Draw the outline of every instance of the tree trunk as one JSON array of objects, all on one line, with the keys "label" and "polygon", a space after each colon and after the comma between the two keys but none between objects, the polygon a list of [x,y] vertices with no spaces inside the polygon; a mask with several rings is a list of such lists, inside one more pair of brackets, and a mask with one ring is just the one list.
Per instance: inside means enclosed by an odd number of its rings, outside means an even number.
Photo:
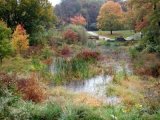
[{"label": "tree trunk", "polygon": [[111,28],[111,32],[110,30],[111,36],[113,34],[113,30]]},{"label": "tree trunk", "polygon": [[0,65],[2,65],[2,58],[0,58]]}]

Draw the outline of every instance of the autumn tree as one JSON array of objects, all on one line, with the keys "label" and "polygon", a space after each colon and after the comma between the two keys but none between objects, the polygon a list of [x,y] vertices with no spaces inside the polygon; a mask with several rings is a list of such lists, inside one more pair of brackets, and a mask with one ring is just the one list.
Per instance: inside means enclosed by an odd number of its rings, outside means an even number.
[{"label": "autumn tree", "polygon": [[129,8],[131,8],[133,12],[134,10],[135,16],[135,26],[136,30],[142,32],[143,34],[143,42],[141,42],[141,46],[142,46],[149,51],[154,52],[158,52],[160,53],[160,20],[160,1],[158,0],[129,0],[128,3]]},{"label": "autumn tree", "polygon": [[27,50],[29,46],[29,42],[28,37],[29,37],[26,33],[26,31],[23,27],[23,26],[19,24],[20,25],[17,25],[16,29],[13,34],[12,37],[12,45],[14,49],[15,49],[17,53],[21,53],[26,50]]},{"label": "autumn tree", "polygon": [[108,1],[104,4],[103,4],[100,10],[99,15],[97,19],[98,23],[98,27],[103,30],[110,30],[110,31],[112,35],[112,31],[116,29],[117,29],[117,28],[120,24],[120,19],[122,16],[123,12],[121,7],[119,3],[111,1]]},{"label": "autumn tree", "polygon": [[86,24],[86,19],[81,15],[77,16],[74,16],[74,17],[70,19],[72,24],[85,26]]},{"label": "autumn tree", "polygon": [[11,35],[11,29],[7,27],[7,25],[2,21],[0,21],[0,62],[2,63],[3,58],[9,55],[11,52],[12,51],[10,41],[9,42]]}]

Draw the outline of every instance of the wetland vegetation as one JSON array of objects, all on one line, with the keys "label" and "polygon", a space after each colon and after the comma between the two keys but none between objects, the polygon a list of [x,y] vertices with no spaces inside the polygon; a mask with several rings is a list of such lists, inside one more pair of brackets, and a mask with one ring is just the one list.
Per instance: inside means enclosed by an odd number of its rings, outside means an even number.
[{"label": "wetland vegetation", "polygon": [[[160,28],[159,12],[160,6],[160,2],[155,0],[128,0],[124,1],[120,0],[109,0],[105,1],[89,0],[64,0],[53,8],[50,0],[8,0],[0,0],[0,120],[159,120],[160,118]],[[97,37],[90,33],[98,34],[99,39],[88,39]],[[119,41],[114,39],[119,37],[127,40]],[[142,35],[137,37],[137,34]],[[92,30],[95,32],[90,32]]]}]

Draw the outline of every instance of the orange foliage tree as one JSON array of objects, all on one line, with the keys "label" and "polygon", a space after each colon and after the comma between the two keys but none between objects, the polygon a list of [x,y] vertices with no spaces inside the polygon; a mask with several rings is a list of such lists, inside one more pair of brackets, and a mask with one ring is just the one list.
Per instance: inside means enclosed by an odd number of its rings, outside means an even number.
[{"label": "orange foliage tree", "polygon": [[117,28],[120,24],[120,18],[122,18],[123,12],[121,7],[119,3],[117,2],[111,1],[107,1],[107,2],[103,4],[100,10],[99,15],[97,19],[98,23],[98,27],[103,30],[110,30],[111,32],[112,35],[112,31],[116,29],[117,29]]},{"label": "orange foliage tree", "polygon": [[77,16],[72,17],[74,18],[70,18],[72,24],[78,25],[82,25],[82,26],[86,25],[86,19],[81,15]]},{"label": "orange foliage tree", "polygon": [[12,45],[14,49],[15,49],[17,53],[20,53],[28,49],[29,47],[29,42],[28,37],[29,37],[26,32],[26,31],[23,27],[23,26],[19,24],[20,25],[17,25],[16,29],[13,34],[12,37]]},{"label": "orange foliage tree", "polygon": [[129,0],[128,3],[128,13],[130,13],[129,12],[133,14],[128,14],[129,15],[127,16],[130,21],[130,19],[134,20],[134,25],[133,23],[135,31],[140,31],[145,28],[149,25],[149,19],[153,11],[154,7],[154,2],[151,2],[155,0],[153,0]]}]

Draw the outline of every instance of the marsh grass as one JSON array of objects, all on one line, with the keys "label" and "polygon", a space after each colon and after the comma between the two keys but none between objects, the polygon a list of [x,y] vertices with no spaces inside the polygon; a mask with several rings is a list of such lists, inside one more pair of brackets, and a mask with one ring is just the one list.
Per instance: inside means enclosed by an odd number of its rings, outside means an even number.
[{"label": "marsh grass", "polygon": [[143,82],[139,80],[139,78],[135,76],[129,76],[128,79],[123,79],[125,80],[120,81],[120,83],[112,84],[108,86],[107,91],[107,95],[111,96],[116,95],[114,96],[119,96],[122,100],[124,104],[131,106],[135,105],[137,103],[143,103],[144,101],[143,89],[144,85],[143,87]]},{"label": "marsh grass", "polygon": [[75,58],[76,59],[67,60],[63,58],[59,58],[57,59],[56,59],[55,63],[56,67],[55,65],[56,69],[55,80],[56,83],[60,83],[64,81],[64,83],[66,79],[66,81],[68,80],[72,80],[81,79],[88,78],[90,76],[89,67],[89,63],[84,60]]}]

